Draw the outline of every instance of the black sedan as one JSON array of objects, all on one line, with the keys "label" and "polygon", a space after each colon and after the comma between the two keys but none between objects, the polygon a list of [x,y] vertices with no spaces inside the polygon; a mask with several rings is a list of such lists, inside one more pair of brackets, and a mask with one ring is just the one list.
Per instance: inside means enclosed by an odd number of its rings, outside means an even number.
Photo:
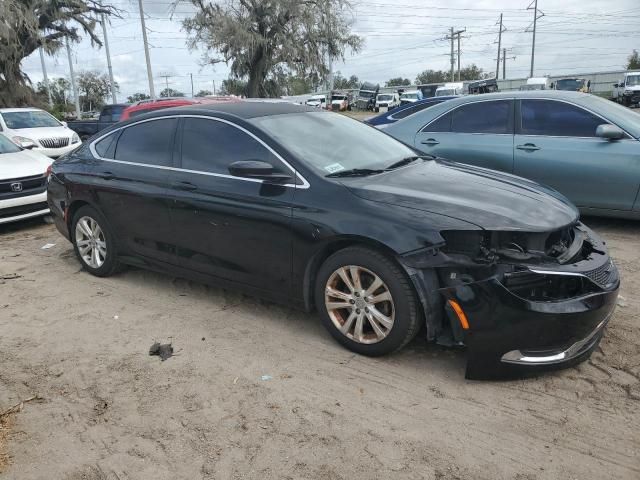
[{"label": "black sedan", "polygon": [[235,287],[259,296],[317,311],[335,339],[354,352],[375,357],[401,349],[424,327],[427,339],[449,345],[467,345],[469,378],[488,378],[518,373],[531,368],[554,368],[586,359],[597,346],[616,303],[620,279],[602,240],[579,221],[577,209],[558,193],[512,175],[426,157],[376,129],[334,113],[284,103],[246,102],[237,104],[185,107],[157,112],[112,127],[52,165],[47,200],[59,231],[70,240],[86,272],[107,277],[125,263],[216,284]]}]

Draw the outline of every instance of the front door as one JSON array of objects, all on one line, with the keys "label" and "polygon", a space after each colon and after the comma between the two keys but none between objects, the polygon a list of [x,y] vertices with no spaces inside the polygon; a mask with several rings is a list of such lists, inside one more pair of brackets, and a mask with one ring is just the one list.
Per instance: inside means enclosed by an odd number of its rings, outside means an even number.
[{"label": "front door", "polygon": [[513,100],[507,99],[491,101],[477,101],[462,105],[448,112],[424,127],[415,135],[415,147],[426,153],[447,159],[511,173],[513,169]]},{"label": "front door", "polygon": [[599,125],[609,123],[607,120],[578,106],[560,100],[532,99],[520,101],[520,112],[514,144],[515,174],[538,181],[559,191],[579,207],[616,210],[632,210],[640,185],[640,142],[630,137],[618,140],[609,140],[594,136]]},{"label": "front door", "polygon": [[285,171],[290,171],[268,147],[247,131],[225,120],[208,117],[184,117],[180,129],[181,160],[180,169],[171,172],[172,219],[175,232],[176,252],[181,263],[191,269],[220,278],[262,289],[280,292],[284,296],[288,296],[290,288],[292,243],[291,231],[292,201],[295,189],[291,186],[273,185],[257,180],[234,177],[229,174],[229,165],[235,161],[248,160],[266,161]]}]

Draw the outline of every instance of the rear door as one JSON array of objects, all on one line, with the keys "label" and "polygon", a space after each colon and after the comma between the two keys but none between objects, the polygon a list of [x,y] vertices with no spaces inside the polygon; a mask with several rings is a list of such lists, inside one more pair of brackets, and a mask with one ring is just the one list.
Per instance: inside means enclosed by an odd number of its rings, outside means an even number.
[{"label": "rear door", "polygon": [[515,174],[538,181],[560,191],[579,207],[620,210],[631,210],[640,185],[640,142],[630,137],[619,140],[608,140],[594,136],[598,125],[611,123],[604,118],[579,106],[564,101],[544,99],[519,100],[517,130],[514,147]]},{"label": "rear door", "polygon": [[293,173],[269,147],[248,131],[231,122],[211,117],[186,117],[181,120],[181,162],[179,170],[171,172],[172,217],[178,254],[181,264],[199,272],[287,296],[290,288],[292,244],[291,222],[294,187],[268,184],[258,180],[230,176],[229,165],[235,161],[258,160],[269,162],[283,172]]},{"label": "rear door", "polygon": [[106,137],[93,145],[93,152],[99,159],[88,169],[92,178],[92,184],[99,208],[104,214],[112,227],[121,247],[137,255],[166,261],[171,260],[170,247],[172,236],[167,196],[168,192],[169,169],[173,166],[174,140],[178,121],[174,118],[148,120],[128,126],[122,130]]},{"label": "rear door", "polygon": [[513,100],[509,99],[502,100],[477,101],[461,105],[441,116],[422,128],[415,137],[415,147],[426,153],[456,161],[512,173],[513,169],[513,138],[514,126]]}]

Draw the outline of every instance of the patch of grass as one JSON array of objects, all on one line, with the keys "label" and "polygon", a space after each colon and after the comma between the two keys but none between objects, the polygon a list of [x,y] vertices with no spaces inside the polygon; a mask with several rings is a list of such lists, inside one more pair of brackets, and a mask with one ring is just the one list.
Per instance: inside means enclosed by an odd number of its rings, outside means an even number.
[{"label": "patch of grass", "polygon": [[4,472],[9,463],[10,458],[8,451],[8,437],[11,430],[12,424],[12,415],[6,415],[1,417],[0,418],[0,474]]}]

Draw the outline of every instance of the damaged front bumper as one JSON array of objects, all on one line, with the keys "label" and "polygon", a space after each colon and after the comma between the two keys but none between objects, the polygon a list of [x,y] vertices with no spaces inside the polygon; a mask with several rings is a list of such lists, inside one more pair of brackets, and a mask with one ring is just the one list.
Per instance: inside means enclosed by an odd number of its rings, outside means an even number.
[{"label": "damaged front bumper", "polygon": [[604,243],[588,228],[578,224],[579,242],[584,240],[586,255],[576,256],[568,263],[529,261],[525,263],[496,261],[493,265],[472,265],[456,260],[438,265],[439,254],[431,252],[431,258],[415,256],[405,257],[405,266],[416,285],[424,289],[426,272],[435,270],[438,274],[440,287],[437,291],[441,299],[444,315],[434,316],[435,297],[420,294],[426,312],[428,337],[436,341],[442,336],[452,336],[454,344],[464,344],[467,348],[467,362],[466,377],[472,379],[489,379],[521,376],[527,372],[561,368],[585,360],[598,345],[605,327],[612,315],[616,304],[620,281],[618,273],[606,250]]}]

